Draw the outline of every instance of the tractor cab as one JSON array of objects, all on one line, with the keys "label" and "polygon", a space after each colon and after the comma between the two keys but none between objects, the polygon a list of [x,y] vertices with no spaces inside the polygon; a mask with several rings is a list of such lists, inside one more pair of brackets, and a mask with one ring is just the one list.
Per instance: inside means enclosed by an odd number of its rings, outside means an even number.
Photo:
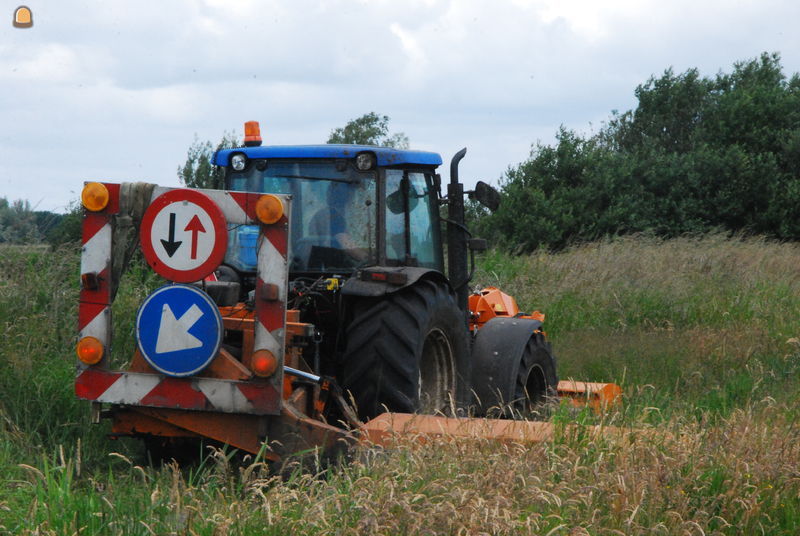
[{"label": "tractor cab", "polygon": [[[233,191],[286,194],[293,198],[289,262],[290,278],[299,276],[348,275],[363,267],[419,267],[443,272],[443,264],[439,215],[439,179],[435,172],[442,158],[436,153],[357,145],[280,146],[263,147],[256,145],[218,151],[213,162],[225,168],[225,189]],[[256,241],[259,230],[254,226],[240,226],[230,229],[226,261],[244,280],[256,270]]]}]

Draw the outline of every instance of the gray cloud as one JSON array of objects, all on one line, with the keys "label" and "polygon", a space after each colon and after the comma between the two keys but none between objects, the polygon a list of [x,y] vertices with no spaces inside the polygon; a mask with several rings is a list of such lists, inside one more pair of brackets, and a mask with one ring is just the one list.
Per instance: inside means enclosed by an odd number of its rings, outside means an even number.
[{"label": "gray cloud", "polygon": [[560,124],[583,131],[599,127],[612,110],[632,108],[634,87],[671,66],[678,72],[696,66],[706,75],[729,69],[734,61],[755,57],[763,51],[780,51],[786,72],[800,71],[800,45],[793,23],[800,18],[800,4],[788,0],[677,2],[614,0],[602,3],[576,0],[446,0],[204,1],[170,2],[91,2],[34,6],[34,29],[0,31],[0,196],[29,199],[43,209],[61,209],[76,196],[84,179],[143,180],[176,185],[175,172],[194,136],[214,140],[250,119],[261,120],[267,143],[311,143],[324,141],[331,129],[372,109],[392,117],[392,128],[407,133],[414,147],[442,152],[445,161],[464,144],[470,148],[462,170],[466,179],[498,179],[508,166],[526,158],[534,141],[550,142]]}]

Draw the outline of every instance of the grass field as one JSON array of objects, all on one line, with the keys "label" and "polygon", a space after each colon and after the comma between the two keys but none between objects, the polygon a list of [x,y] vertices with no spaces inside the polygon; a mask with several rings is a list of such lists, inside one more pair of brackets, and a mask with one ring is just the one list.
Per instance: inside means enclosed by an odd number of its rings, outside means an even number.
[{"label": "grass field", "polygon": [[[363,448],[346,464],[311,467],[281,479],[260,463],[230,463],[230,454],[216,452],[197,468],[147,467],[138,443],[106,439],[106,425],[88,425],[88,406],[75,400],[72,392],[78,272],[78,251],[0,248],[0,508],[0,533],[25,534],[721,534],[797,534],[800,530],[800,426],[797,422],[800,376],[800,246],[712,236],[664,241],[639,237],[585,245],[562,253],[515,257],[491,251],[481,260],[475,284],[499,286],[516,297],[524,310],[538,308],[547,314],[546,329],[555,346],[561,377],[619,382],[625,390],[625,407],[602,417],[564,407],[555,408],[550,418],[561,432],[553,442],[533,446],[445,440],[382,450]],[[134,309],[153,282],[144,272],[131,273],[117,299],[116,346],[131,346]],[[600,438],[561,426],[572,422],[620,426],[633,432],[624,439]]]}]

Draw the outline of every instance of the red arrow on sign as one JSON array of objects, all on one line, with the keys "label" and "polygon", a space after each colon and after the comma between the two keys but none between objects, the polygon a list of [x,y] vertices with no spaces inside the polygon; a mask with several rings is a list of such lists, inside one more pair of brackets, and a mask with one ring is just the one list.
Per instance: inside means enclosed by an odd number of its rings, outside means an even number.
[{"label": "red arrow on sign", "polygon": [[191,245],[191,253],[190,255],[193,260],[197,258],[197,241],[198,233],[201,232],[205,233],[206,231],[199,218],[196,213],[187,225],[184,230],[191,232],[192,236]]}]

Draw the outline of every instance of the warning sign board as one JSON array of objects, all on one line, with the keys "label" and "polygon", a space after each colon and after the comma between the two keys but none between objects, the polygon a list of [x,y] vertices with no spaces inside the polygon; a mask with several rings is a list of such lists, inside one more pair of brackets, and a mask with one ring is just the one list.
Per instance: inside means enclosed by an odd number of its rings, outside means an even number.
[{"label": "warning sign board", "polygon": [[140,240],[143,253],[149,265],[158,273],[169,280],[177,282],[194,282],[202,279],[214,271],[223,261],[227,246],[227,228],[224,216],[220,208],[206,195],[196,190],[177,189],[166,192],[153,201],[144,214],[140,229]]},{"label": "warning sign board", "polygon": [[191,375],[201,371],[213,360],[219,349],[222,332],[222,319],[218,309],[209,296],[197,288],[186,285],[168,285],[153,292],[143,303],[137,315],[136,331],[137,341],[141,354],[151,366],[165,374],[178,377]]}]

